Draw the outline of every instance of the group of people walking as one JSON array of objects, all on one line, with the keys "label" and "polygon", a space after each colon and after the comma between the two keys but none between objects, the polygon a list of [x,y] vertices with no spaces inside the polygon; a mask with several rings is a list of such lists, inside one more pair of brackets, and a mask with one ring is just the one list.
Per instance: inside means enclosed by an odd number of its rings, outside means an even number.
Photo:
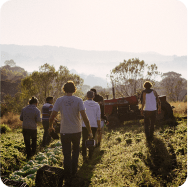
[{"label": "group of people walking", "polygon": [[[50,132],[54,131],[53,126],[54,120],[56,120],[56,117],[59,111],[61,115],[60,135],[61,137],[62,149],[64,157],[64,166],[66,183],[70,183],[72,177],[76,174],[78,165],[78,161],[80,146],[80,140],[82,135],[82,149],[83,161],[86,161],[87,157],[87,152],[85,142],[88,138],[92,140],[95,136],[97,132],[100,134],[103,123],[104,119],[102,119],[102,126],[101,125],[101,110],[100,105],[103,106],[103,97],[98,95],[95,89],[93,89],[87,92],[87,99],[85,102],[80,98],[72,95],[76,92],[76,88],[73,81],[68,81],[63,87],[63,91],[65,92],[65,96],[59,97],[53,107],[53,97],[47,97],[45,103],[42,108],[42,123],[44,128],[43,143],[43,147],[49,144],[51,140]],[[27,156],[28,159],[35,154],[36,150],[37,126],[37,122],[41,122],[40,114],[40,110],[37,108],[38,102],[37,98],[33,97],[29,100],[29,105],[23,108],[19,119],[23,121],[23,133]],[[89,150],[89,158],[91,158],[93,153],[94,148],[91,147]],[[30,139],[32,139],[32,148],[31,150]],[[106,120],[106,118],[103,111],[103,116]],[[99,141],[97,147],[100,143]]]},{"label": "group of people walking", "polygon": [[[49,144],[51,140],[50,132],[54,131],[53,124],[56,119],[58,112],[60,112],[61,116],[60,134],[61,138],[62,148],[64,158],[65,182],[70,185],[72,177],[76,174],[78,165],[78,161],[80,146],[80,140],[82,135],[82,151],[83,161],[87,161],[87,151],[86,147],[85,142],[88,138],[93,139],[96,134],[101,134],[101,130],[104,124],[104,121],[107,120],[104,110],[104,100],[102,96],[98,95],[95,89],[91,89],[91,90],[87,92],[87,99],[85,102],[80,98],[72,95],[77,91],[75,85],[73,81],[68,81],[63,87],[63,91],[65,92],[65,96],[59,97],[53,107],[53,97],[47,97],[45,103],[42,108],[42,120],[40,114],[40,110],[37,108],[38,102],[37,98],[33,97],[29,100],[29,105],[22,109],[21,113],[20,118],[23,122],[23,133],[27,156],[28,159],[35,154],[36,150],[37,132],[37,123],[42,121],[43,126],[44,130],[43,141],[43,147]],[[145,106],[145,128],[146,138],[148,139],[152,138],[154,129],[155,117],[155,113],[157,109],[156,99],[160,110],[160,101],[156,92],[151,89],[152,84],[148,82],[144,84],[145,89],[146,88],[143,92],[143,98],[141,111],[142,115]],[[89,150],[89,158],[91,158],[94,150],[93,146]],[[32,139],[32,143],[30,146],[30,139]],[[100,146],[100,142],[98,142],[97,146]]]}]

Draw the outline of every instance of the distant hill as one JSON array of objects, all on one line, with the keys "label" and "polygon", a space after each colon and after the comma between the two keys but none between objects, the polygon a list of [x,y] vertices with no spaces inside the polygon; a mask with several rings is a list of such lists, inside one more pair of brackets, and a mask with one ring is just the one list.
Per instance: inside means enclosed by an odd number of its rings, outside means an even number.
[{"label": "distant hill", "polygon": [[38,70],[40,66],[45,63],[49,63],[50,65],[54,65],[57,70],[60,65],[67,66],[69,70],[74,70],[83,78],[84,76],[84,84],[92,86],[96,85],[104,87],[107,87],[106,75],[109,74],[112,69],[121,62],[123,62],[124,59],[127,60],[131,58],[138,58],[145,61],[145,63],[150,64],[154,63],[158,66],[158,70],[163,73],[171,71],[181,73],[184,78],[187,78],[187,56],[167,56],[159,54],[154,52],[142,53],[134,53],[118,51],[92,51],[80,50],[71,48],[51,46],[27,46],[11,45],[7,45],[1,44],[1,65],[7,60],[13,59],[17,65],[23,67],[26,71],[31,72],[34,70]]}]

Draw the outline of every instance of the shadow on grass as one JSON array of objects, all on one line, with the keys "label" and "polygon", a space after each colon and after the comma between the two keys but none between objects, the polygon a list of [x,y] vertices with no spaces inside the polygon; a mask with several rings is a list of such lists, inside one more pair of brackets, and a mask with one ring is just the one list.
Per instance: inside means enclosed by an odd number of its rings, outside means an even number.
[{"label": "shadow on grass", "polygon": [[127,121],[123,122],[120,124],[116,126],[112,126],[114,127],[107,126],[106,132],[107,130],[110,134],[113,130],[114,132],[118,131],[122,133],[124,133],[133,132],[137,134],[138,133],[144,132],[144,125],[142,121],[137,120],[133,120],[131,121]]},{"label": "shadow on grass", "polygon": [[155,137],[154,137],[153,141],[147,144],[148,149],[148,153],[146,157],[144,158],[143,159],[144,163],[148,166],[152,172],[153,175],[159,177],[167,182],[172,182],[173,178],[174,178],[173,169],[177,167],[177,165],[176,154],[175,154],[173,146],[170,143],[166,146],[162,140]]},{"label": "shadow on grass", "polygon": [[100,150],[100,147],[96,147],[98,148],[95,148],[92,159],[87,162],[88,163],[83,163],[82,167],[78,170],[77,175],[74,179],[73,178],[72,185],[70,186],[79,187],[88,187],[90,185],[92,176],[93,176],[93,170],[95,169],[95,165],[99,163],[104,153],[104,150]]}]

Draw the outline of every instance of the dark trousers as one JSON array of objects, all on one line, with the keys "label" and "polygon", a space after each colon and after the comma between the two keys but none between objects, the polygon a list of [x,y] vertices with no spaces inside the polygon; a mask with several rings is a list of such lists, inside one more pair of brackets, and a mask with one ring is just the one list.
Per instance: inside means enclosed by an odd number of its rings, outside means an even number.
[{"label": "dark trousers", "polygon": [[147,139],[149,139],[153,138],[154,128],[155,123],[156,119],[156,111],[144,111],[144,118],[145,134]]},{"label": "dark trousers", "polygon": [[[86,127],[82,127],[82,153],[83,157],[86,157],[87,155],[87,149],[85,145],[85,141],[88,139],[88,135],[89,135]],[[94,147],[90,147],[89,150],[89,158],[91,158],[94,150]],[[97,131],[97,128],[93,127],[91,127],[92,132],[93,134],[93,136],[94,138]]]},{"label": "dark trousers", "polygon": [[49,121],[42,121],[43,126],[44,130],[43,139],[43,146],[45,146],[49,144],[51,139],[51,135],[50,137],[48,130],[49,130]]},{"label": "dark trousers", "polygon": [[[26,151],[27,157],[28,158],[35,154],[36,150],[37,138],[37,129],[23,129],[23,133],[24,141],[26,147]],[[32,140],[32,144],[30,143],[30,139]]]},{"label": "dark trousers", "polygon": [[[63,152],[64,158],[64,164],[65,178],[68,178],[72,176],[70,175],[74,175],[77,171],[78,163],[79,152],[80,146],[81,132],[77,133],[67,134],[61,134],[61,140]],[[72,156],[71,153],[71,147],[72,149]],[[72,147],[71,145],[72,142]]]}]

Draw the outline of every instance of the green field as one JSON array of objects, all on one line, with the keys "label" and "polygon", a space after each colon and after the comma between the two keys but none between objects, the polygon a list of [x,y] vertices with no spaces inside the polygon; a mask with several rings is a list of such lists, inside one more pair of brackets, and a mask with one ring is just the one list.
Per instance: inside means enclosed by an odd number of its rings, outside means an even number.
[{"label": "green field", "polygon": [[[73,186],[134,186],[147,187],[170,186],[177,187],[181,185],[185,182],[187,175],[187,120],[180,117],[176,118],[177,126],[171,126],[172,122],[157,122],[155,128],[154,139],[152,143],[147,143],[145,137],[143,120],[125,122],[117,127],[110,130],[106,126],[101,146],[100,148],[96,148],[92,159],[87,163],[83,163],[81,153],[80,151],[78,173],[73,182]],[[43,131],[41,124],[38,128],[38,144],[37,154],[32,157],[31,161],[26,160],[25,150],[23,141],[23,137],[20,129],[15,130],[1,135],[1,175],[8,178],[25,181],[31,186],[35,186],[36,170],[46,164],[56,167],[60,167],[63,168],[63,158],[60,141],[56,140],[51,142],[49,146],[45,148],[40,147],[42,139]]]}]

